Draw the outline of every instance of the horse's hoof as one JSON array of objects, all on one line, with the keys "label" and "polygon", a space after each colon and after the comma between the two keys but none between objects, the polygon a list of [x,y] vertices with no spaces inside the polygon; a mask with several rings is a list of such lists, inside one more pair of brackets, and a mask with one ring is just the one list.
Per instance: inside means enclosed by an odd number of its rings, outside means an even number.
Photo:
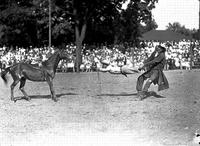
[{"label": "horse's hoof", "polygon": [[26,98],[27,101],[30,101],[32,99],[30,98]]},{"label": "horse's hoof", "polygon": [[14,104],[17,100],[18,99],[12,98],[11,99],[12,102],[13,100]]},{"label": "horse's hoof", "polygon": [[56,102],[58,101],[58,98],[53,98],[53,101]]}]

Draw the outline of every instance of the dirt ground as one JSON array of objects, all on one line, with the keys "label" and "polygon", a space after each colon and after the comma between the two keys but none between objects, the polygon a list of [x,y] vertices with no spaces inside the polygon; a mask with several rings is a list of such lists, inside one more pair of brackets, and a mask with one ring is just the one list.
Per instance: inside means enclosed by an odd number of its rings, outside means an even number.
[{"label": "dirt ground", "polygon": [[[140,74],[128,75],[128,78],[121,75],[114,75],[107,73],[57,73],[54,82],[54,86],[59,100],[57,103],[50,99],[50,94],[48,85],[44,82],[27,82],[25,88],[32,100],[29,102],[25,100],[19,100],[15,103],[10,100],[10,85],[12,80],[9,75],[9,84],[6,86],[0,78],[0,146],[37,145],[49,146],[54,145],[67,146],[94,146],[98,145],[121,146],[173,146],[190,146],[195,145],[192,141],[196,130],[200,129],[200,70],[185,71],[177,70],[175,71],[164,71],[167,77],[170,85],[170,89],[161,92],[157,92],[157,86],[150,87],[151,95],[142,101],[138,101],[135,88],[137,78]],[[16,86],[15,95],[17,97],[23,96]]]}]

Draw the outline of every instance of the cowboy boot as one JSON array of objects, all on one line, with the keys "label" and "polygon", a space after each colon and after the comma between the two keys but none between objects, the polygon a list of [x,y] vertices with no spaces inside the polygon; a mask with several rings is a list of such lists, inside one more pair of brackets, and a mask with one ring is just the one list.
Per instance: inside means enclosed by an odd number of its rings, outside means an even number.
[{"label": "cowboy boot", "polygon": [[144,99],[147,95],[147,92],[145,91],[139,91],[137,95],[137,96],[140,101]]}]

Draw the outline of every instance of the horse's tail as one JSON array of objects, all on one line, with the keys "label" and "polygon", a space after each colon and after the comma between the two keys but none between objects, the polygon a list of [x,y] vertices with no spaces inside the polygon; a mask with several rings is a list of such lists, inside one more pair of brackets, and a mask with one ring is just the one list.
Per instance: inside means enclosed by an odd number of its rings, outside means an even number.
[{"label": "horse's tail", "polygon": [[7,68],[1,72],[1,77],[3,80],[6,85],[8,81],[6,75],[10,70],[10,67]]}]

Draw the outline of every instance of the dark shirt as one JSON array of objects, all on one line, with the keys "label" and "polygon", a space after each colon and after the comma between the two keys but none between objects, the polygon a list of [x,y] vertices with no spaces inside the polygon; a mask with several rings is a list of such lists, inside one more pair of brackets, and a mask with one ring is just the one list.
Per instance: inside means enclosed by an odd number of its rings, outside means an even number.
[{"label": "dark shirt", "polygon": [[156,52],[153,52],[149,58],[144,62],[144,67],[147,67],[147,70],[156,69],[163,70],[165,65],[166,60],[165,56],[165,52],[163,52],[159,53],[156,57],[155,54],[156,56]]},{"label": "dark shirt", "polygon": [[158,70],[158,76],[153,82],[154,84],[158,84],[158,91],[165,90],[163,89],[167,89],[169,88],[169,84],[167,79],[163,72],[163,71],[165,64],[166,60],[165,56],[165,52],[162,52],[157,55],[156,56],[156,52],[153,52],[149,58],[144,62],[144,67],[148,68],[147,69],[147,73],[146,71],[147,75],[149,72],[150,74],[155,71],[153,70]]}]

